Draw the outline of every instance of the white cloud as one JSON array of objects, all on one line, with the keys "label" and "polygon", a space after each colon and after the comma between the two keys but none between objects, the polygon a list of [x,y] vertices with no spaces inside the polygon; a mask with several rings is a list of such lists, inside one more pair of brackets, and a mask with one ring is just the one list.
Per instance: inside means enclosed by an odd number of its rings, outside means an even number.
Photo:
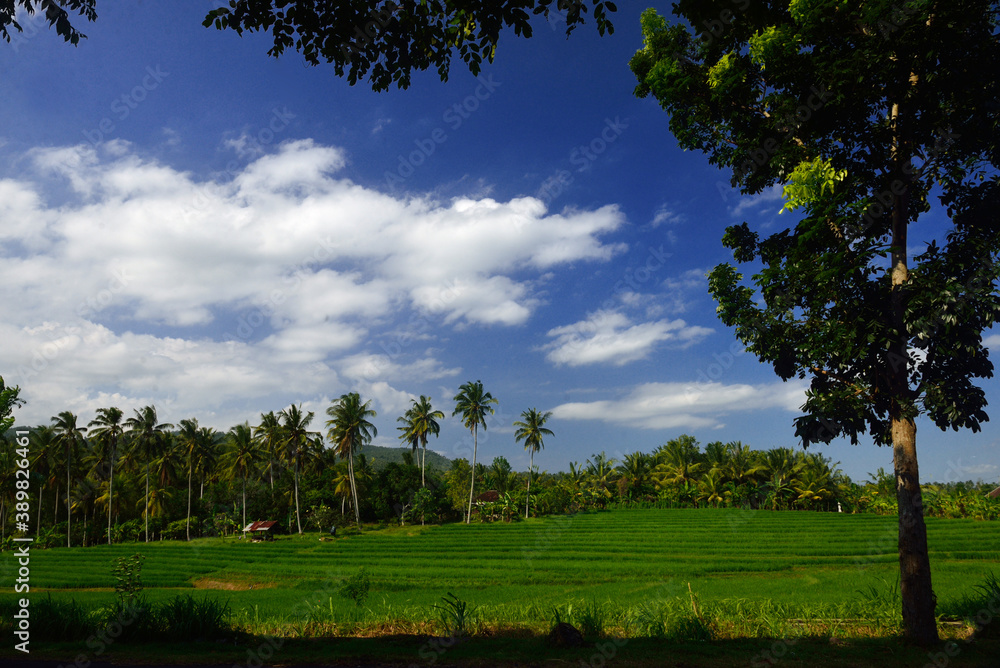
[{"label": "white cloud", "polygon": [[783,186],[779,184],[771,187],[755,195],[740,197],[739,202],[734,206],[729,208],[729,213],[734,217],[739,217],[745,214],[747,211],[756,210],[758,214],[766,214],[775,213],[779,210],[769,208],[783,199]]},{"label": "white cloud", "polygon": [[549,351],[546,358],[554,364],[576,366],[598,363],[609,363],[619,366],[645,358],[662,342],[671,342],[677,345],[684,346],[697,342],[713,331],[707,328],[687,325],[683,320],[664,320],[635,324],[624,314],[611,310],[601,310],[591,314],[583,321],[552,329],[547,334],[555,339],[541,348]]},{"label": "white cloud", "polygon": [[575,420],[597,420],[618,425],[648,429],[690,429],[713,428],[724,426],[722,419],[727,413],[742,411],[756,411],[773,408],[796,411],[805,403],[805,384],[794,382],[752,386],[744,384],[724,385],[713,381],[712,383],[649,383],[638,386],[623,399],[566,403],[551,409],[555,418]]},{"label": "white cloud", "polygon": [[[137,155],[127,142],[116,140],[99,145],[35,149],[26,154],[30,168],[0,182],[0,299],[5,305],[0,367],[7,381],[21,384],[30,403],[18,416],[43,422],[60,410],[86,410],[102,397],[121,396],[123,402],[157,401],[182,412],[225,416],[261,397],[341,393],[353,367],[350,357],[362,354],[374,334],[398,329],[397,321],[409,311],[424,319],[461,326],[522,324],[543,302],[534,291],[542,276],[572,261],[606,261],[626,248],[600,239],[625,223],[617,207],[551,214],[534,197],[502,201],[466,197],[444,202],[427,197],[396,197],[361,187],[338,175],[348,162],[343,151],[304,140],[286,142],[221,180],[200,181],[190,174]],[[418,350],[407,350],[381,377],[364,379],[380,401],[395,407],[406,393],[391,386],[421,373],[431,379],[456,373]]]}]

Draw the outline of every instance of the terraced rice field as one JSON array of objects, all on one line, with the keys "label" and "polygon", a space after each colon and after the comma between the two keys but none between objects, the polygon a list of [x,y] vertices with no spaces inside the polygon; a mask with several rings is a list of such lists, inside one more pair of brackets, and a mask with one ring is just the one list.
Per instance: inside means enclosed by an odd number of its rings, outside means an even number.
[{"label": "terraced rice field", "polygon": [[[372,594],[364,607],[377,618],[425,618],[448,591],[508,621],[544,618],[554,607],[591,602],[627,607],[667,599],[688,600],[688,583],[704,604],[771,601],[790,613],[826,606],[856,606],[864,599],[859,592],[871,585],[884,590],[896,581],[896,517],[826,513],[688,509],[618,511],[533,520],[512,524],[477,524],[391,529],[328,541],[317,535],[282,537],[268,544],[216,539],[32,551],[31,594],[51,592],[54,597],[71,597],[84,604],[102,605],[113,598],[112,559],[139,552],[147,556],[141,577],[151,599],[158,600],[195,590],[226,598],[237,614],[278,619],[320,604],[331,616],[357,614],[354,604],[336,595],[342,581],[364,567],[372,578]],[[1000,574],[1000,523],[931,519],[928,526],[935,592],[943,605],[968,593],[992,571]],[[3,554],[3,579],[10,578],[15,566],[11,553]]]}]

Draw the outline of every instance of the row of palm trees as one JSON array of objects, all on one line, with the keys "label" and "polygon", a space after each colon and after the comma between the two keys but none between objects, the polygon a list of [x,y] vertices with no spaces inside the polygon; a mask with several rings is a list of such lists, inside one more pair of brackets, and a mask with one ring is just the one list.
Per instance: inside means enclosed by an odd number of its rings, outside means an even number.
[{"label": "row of palm trees", "polygon": [[[208,472],[217,470],[239,487],[243,522],[246,527],[247,489],[252,480],[266,480],[274,491],[276,474],[290,469],[296,528],[301,534],[303,522],[299,488],[304,467],[326,449],[322,435],[310,429],[315,415],[294,404],[282,411],[262,413],[258,425],[240,424],[223,433],[198,424],[197,418],[183,419],[176,425],[160,421],[153,404],[135,410],[130,418],[118,407],[101,408],[85,427],[71,411],[60,412],[49,425],[31,430],[33,469],[40,476],[38,508],[40,527],[43,487],[53,491],[57,516],[61,487],[56,471],[65,472],[66,541],[71,545],[74,503],[73,470],[77,470],[78,487],[94,487],[85,495],[107,508],[107,541],[111,543],[114,510],[117,504],[115,477],[124,465],[142,476],[144,489],[141,501],[145,541],[150,539],[150,515],[162,514],[164,504],[171,495],[167,488],[180,486],[181,472],[187,484],[185,536],[190,541],[194,486],[200,479],[202,497]],[[372,420],[378,415],[356,391],[342,395],[327,408],[326,439],[336,457],[347,463],[346,491],[339,482],[335,494],[348,491],[355,522],[361,523],[355,454],[378,435]],[[444,413],[434,408],[429,398],[421,395],[398,420],[401,440],[419,454],[421,488],[426,486],[426,450],[430,436],[439,436]],[[475,472],[479,430],[487,429],[487,416],[493,414],[497,399],[478,381],[462,384],[455,398],[454,412],[473,436],[473,468]],[[544,426],[551,414],[532,409],[523,412],[515,439],[533,454],[544,447],[543,438],[553,433]],[[464,521],[471,521],[476,476],[472,474]],[[525,507],[525,517],[530,513],[530,495]]]},{"label": "row of palm trees", "polygon": [[738,441],[728,443],[711,442],[702,451],[694,437],[682,435],[657,448],[651,453],[634,452],[623,456],[620,462],[602,452],[588,459],[584,467],[571,461],[568,483],[574,492],[598,504],[602,502],[651,500],[672,501],[680,505],[695,505],[703,503],[710,506],[751,504],[772,509],[817,507],[826,502],[835,502],[838,492],[851,481],[828,459],[819,454],[780,448],[758,451]]}]

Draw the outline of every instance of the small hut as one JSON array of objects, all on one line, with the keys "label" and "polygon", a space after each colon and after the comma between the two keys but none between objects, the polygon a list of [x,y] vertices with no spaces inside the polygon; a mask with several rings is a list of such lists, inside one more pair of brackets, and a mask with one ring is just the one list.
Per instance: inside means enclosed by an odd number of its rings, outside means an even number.
[{"label": "small hut", "polygon": [[255,540],[271,540],[275,534],[280,531],[280,524],[276,521],[256,521],[249,524],[243,529],[244,535],[248,535]]},{"label": "small hut", "polygon": [[999,487],[988,493],[987,496],[989,498],[1000,498],[1000,487]]}]

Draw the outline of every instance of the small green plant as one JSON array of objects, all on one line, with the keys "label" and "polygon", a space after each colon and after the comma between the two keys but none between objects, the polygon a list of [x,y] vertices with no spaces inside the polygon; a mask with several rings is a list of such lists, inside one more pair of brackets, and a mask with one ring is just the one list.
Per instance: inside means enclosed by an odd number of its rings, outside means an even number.
[{"label": "small green plant", "polygon": [[593,642],[603,637],[607,615],[604,606],[593,600],[589,605],[582,609],[578,618],[580,630],[586,641]]},{"label": "small green plant", "polygon": [[880,578],[880,584],[873,583],[864,588],[857,591],[862,602],[866,617],[876,622],[892,627],[898,626],[902,624],[900,597],[900,583],[898,578],[892,583]]},{"label": "small green plant", "polygon": [[984,582],[973,587],[977,594],[963,602],[967,610],[966,615],[967,622],[976,628],[976,636],[982,638],[1000,638],[1000,614],[995,613],[1000,607],[1000,580],[992,571],[987,577]]},{"label": "small green plant", "polygon": [[347,579],[338,592],[341,597],[354,601],[355,605],[360,607],[368,597],[370,588],[370,578],[363,567],[356,574]]},{"label": "small green plant", "polygon": [[475,615],[475,608],[449,592],[446,596],[442,597],[443,605],[432,606],[439,611],[439,617],[446,635],[456,639],[468,635],[470,625]]},{"label": "small green plant", "polygon": [[136,553],[130,557],[121,557],[114,560],[113,574],[115,581],[114,589],[121,607],[132,607],[140,597],[143,588],[141,578],[142,561],[146,558],[141,554]]}]

